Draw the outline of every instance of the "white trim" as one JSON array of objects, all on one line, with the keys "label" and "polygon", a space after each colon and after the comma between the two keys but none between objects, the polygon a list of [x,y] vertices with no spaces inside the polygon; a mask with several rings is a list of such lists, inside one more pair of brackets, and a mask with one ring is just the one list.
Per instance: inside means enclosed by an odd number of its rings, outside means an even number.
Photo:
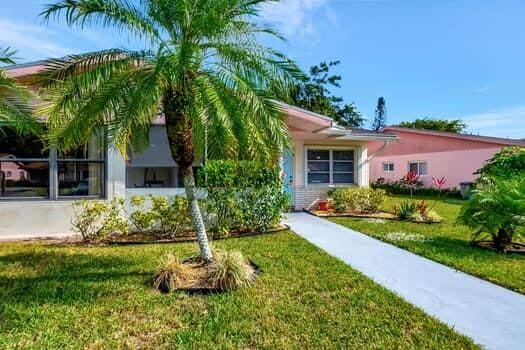
[{"label": "white trim", "polygon": [[[357,155],[359,148],[357,147],[339,146],[321,145],[320,146],[314,145],[304,145],[304,165],[303,163],[304,170],[304,187],[327,187],[348,186],[357,185],[358,181],[358,169],[357,164],[358,162]],[[308,150],[329,150],[329,183],[325,183],[313,184],[308,183]],[[338,150],[353,151],[353,183],[334,183],[333,180],[333,154],[332,156],[334,150]]]}]

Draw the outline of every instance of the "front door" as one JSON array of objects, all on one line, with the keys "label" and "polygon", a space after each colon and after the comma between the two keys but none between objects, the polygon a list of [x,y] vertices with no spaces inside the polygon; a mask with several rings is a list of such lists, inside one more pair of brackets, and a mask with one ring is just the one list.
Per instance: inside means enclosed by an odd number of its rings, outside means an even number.
[{"label": "front door", "polygon": [[294,206],[293,183],[294,185],[294,155],[291,150],[286,149],[283,153],[282,162],[282,167],[285,191],[290,197],[291,201],[291,205]]}]

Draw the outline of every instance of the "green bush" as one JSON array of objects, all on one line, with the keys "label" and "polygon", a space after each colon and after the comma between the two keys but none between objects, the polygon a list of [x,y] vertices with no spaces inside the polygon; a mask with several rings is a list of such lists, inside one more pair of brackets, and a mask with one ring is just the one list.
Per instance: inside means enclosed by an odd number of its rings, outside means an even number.
[{"label": "green bush", "polygon": [[175,196],[171,197],[163,196],[150,196],[152,211],[155,212],[158,219],[158,223],[157,225],[162,233],[167,235],[174,236],[191,229],[191,217],[190,217],[187,199],[183,196]]},{"label": "green bush", "polygon": [[477,182],[483,182],[488,179],[495,178],[503,180],[512,178],[513,177],[525,176],[525,148],[517,146],[515,147],[506,147],[494,155],[491,159],[486,162],[482,168],[476,171],[480,176]]},{"label": "green bush", "polygon": [[218,236],[224,236],[234,229],[256,231],[264,231],[278,223],[288,203],[279,174],[279,168],[257,162],[249,161],[211,160],[200,171],[198,181],[199,185],[207,190],[206,208],[208,212],[210,232]]},{"label": "green bush", "polygon": [[149,210],[145,209],[146,197],[142,196],[133,196],[130,200],[130,204],[133,209],[130,215],[130,221],[137,231],[142,232],[148,232],[152,231],[156,228],[159,217],[159,213],[154,210]]},{"label": "green bush", "polygon": [[125,216],[124,207],[124,198],[115,198],[110,201],[88,200],[77,201],[73,203],[75,213],[72,220],[72,224],[74,229],[81,234],[84,241],[93,241],[103,239],[112,234],[127,234],[129,231],[129,224]]},{"label": "green bush", "polygon": [[329,191],[328,196],[332,200],[335,211],[340,212],[345,212],[349,211],[363,213],[373,213],[378,211],[380,206],[384,202],[385,196],[385,191],[381,189],[373,189],[365,187],[346,187],[344,188],[335,188]]},{"label": "green bush", "polygon": [[[381,177],[369,185],[375,189],[381,189],[385,190],[389,194],[393,194],[408,195],[411,193],[409,185],[405,178],[395,181],[388,181]],[[460,191],[454,188],[437,189],[437,188],[424,187],[423,183],[421,181],[417,181],[412,190],[412,194],[422,196],[438,196],[442,195],[447,197],[456,198],[462,198]]]}]

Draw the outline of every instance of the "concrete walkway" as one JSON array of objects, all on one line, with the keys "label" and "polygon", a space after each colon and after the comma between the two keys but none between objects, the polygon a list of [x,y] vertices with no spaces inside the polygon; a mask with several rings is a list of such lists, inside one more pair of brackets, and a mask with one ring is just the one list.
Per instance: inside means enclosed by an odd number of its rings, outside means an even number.
[{"label": "concrete walkway", "polygon": [[378,283],[398,294],[406,300],[446,323],[459,332],[470,337],[477,343],[491,349],[525,349],[525,296],[437,263],[363,234],[306,213],[290,213],[286,222],[299,235],[368,276]]}]

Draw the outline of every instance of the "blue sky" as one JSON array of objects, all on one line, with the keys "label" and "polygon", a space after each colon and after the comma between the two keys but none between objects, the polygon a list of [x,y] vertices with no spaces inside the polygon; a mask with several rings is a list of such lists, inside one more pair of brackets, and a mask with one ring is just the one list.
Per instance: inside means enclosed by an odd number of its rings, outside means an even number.
[{"label": "blue sky", "polygon": [[[265,7],[263,11],[264,20],[284,33],[289,42],[278,46],[306,69],[320,61],[341,60],[337,72],[343,76],[342,88],[335,92],[350,102],[354,101],[360,110],[371,120],[378,96],[386,96],[389,124],[425,116],[431,117],[460,118],[469,123],[469,132],[495,136],[525,138],[525,1],[511,0],[285,0]],[[0,1],[0,45],[17,47],[22,62],[73,53],[128,45],[126,39],[114,33],[93,29],[82,32],[66,28],[59,24],[42,25],[38,17],[43,4],[52,0]]]}]

